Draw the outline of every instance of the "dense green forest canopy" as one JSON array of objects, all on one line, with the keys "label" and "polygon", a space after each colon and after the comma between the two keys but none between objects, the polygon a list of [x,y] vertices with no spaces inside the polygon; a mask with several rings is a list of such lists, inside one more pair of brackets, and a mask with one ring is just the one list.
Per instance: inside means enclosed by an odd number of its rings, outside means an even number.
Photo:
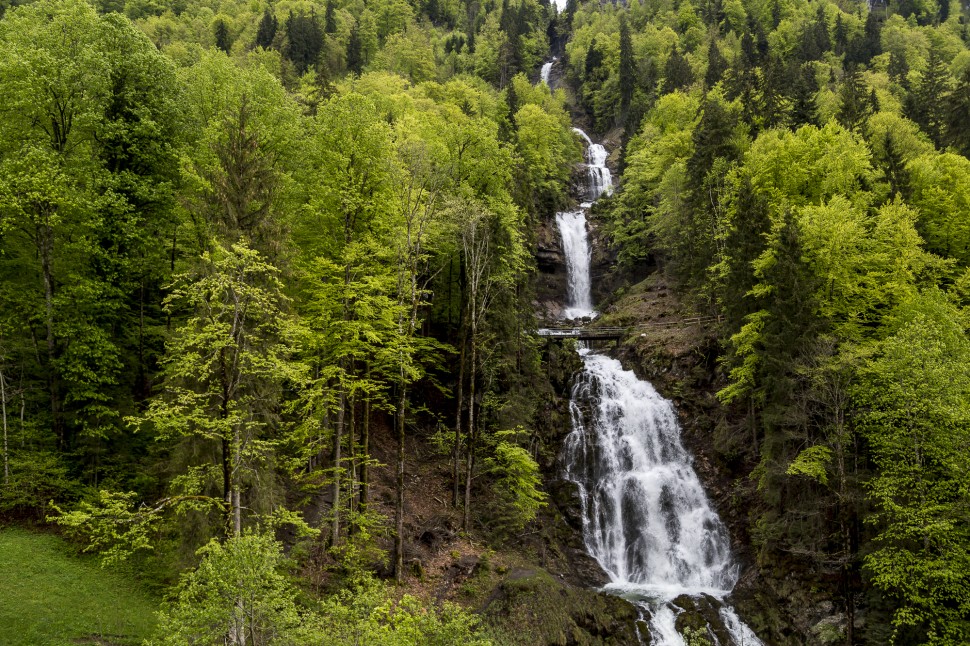
[{"label": "dense green forest canopy", "polygon": [[[0,0],[0,393],[4,431],[0,515],[15,521],[54,519],[111,559],[134,558],[163,583],[196,564],[162,617],[162,641],[212,640],[253,631],[262,641],[349,643],[355,633],[381,643],[476,643],[487,640],[473,618],[451,606],[426,614],[413,598],[395,604],[371,577],[389,552],[389,574],[403,579],[406,449],[415,435],[433,447],[451,472],[450,504],[462,509],[464,529],[500,543],[523,530],[544,504],[534,431],[545,404],[540,348],[531,337],[535,230],[568,201],[573,165],[582,158],[569,111],[619,142],[620,187],[597,209],[623,269],[645,262],[663,272],[701,313],[721,316],[719,453],[749,496],[751,536],[763,567],[790,562],[826,581],[849,618],[840,643],[963,644],[970,640],[970,342],[970,30],[966,8],[948,0],[893,0],[889,4],[818,0],[649,0],[613,3],[570,1],[563,12],[536,0],[280,0],[274,3],[195,0]],[[311,600],[285,575],[280,535],[304,570],[325,570],[331,597]],[[565,90],[531,83],[538,65],[558,53]],[[370,443],[377,429],[391,429],[394,464],[378,464]],[[395,486],[389,505],[371,496],[379,473]],[[869,613],[863,632],[852,627],[861,608]],[[247,589],[227,605],[222,591]]]},{"label": "dense green forest canopy", "polygon": [[[414,429],[441,429],[438,448],[454,462],[455,504],[461,482],[467,524],[474,504],[472,478],[515,484],[516,495],[484,496],[497,533],[521,529],[543,504],[527,432],[498,433],[530,424],[537,404],[520,396],[540,367],[535,344],[521,331],[531,328],[528,245],[538,214],[565,203],[571,164],[580,158],[561,92],[533,86],[524,76],[546,55],[551,8],[528,1],[487,8],[458,4],[285,3],[271,6],[196,3],[103,5],[47,0],[5,9],[0,26],[0,274],[0,379],[4,434],[1,512],[14,520],[53,516],[113,561],[134,555],[165,580],[196,560],[195,550],[213,537],[234,537],[210,546],[163,631],[176,641],[218,624],[217,578],[249,575],[267,588],[267,607],[254,609],[254,631],[318,631],[292,604],[292,583],[265,577],[278,569],[279,546],[264,532],[296,523],[324,548],[322,566],[356,590],[346,623],[374,616],[374,631],[472,635],[471,619],[427,618],[442,625],[410,627],[403,617],[420,614],[406,603],[388,611],[379,588],[361,578],[382,562],[384,535],[394,536],[392,571],[402,578],[405,442]],[[368,449],[374,424],[393,428],[397,441],[396,527],[372,504],[370,490],[376,463]],[[241,575],[234,557],[256,548],[266,559]],[[313,531],[291,510],[314,512]],[[436,393],[457,383],[455,403]],[[401,615],[387,626],[379,619],[386,611]]]}]

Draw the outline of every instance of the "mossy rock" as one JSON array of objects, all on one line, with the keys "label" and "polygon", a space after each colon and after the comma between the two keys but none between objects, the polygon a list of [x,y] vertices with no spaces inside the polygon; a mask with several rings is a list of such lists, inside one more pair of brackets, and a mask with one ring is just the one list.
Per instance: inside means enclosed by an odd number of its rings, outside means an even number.
[{"label": "mossy rock", "polygon": [[567,585],[542,569],[520,570],[511,571],[495,590],[482,609],[485,622],[496,632],[498,644],[538,646],[617,646],[638,643],[636,624],[638,617],[637,609],[624,599],[596,591]]},{"label": "mossy rock", "polygon": [[673,600],[673,604],[684,611],[678,615],[675,626],[682,635],[689,629],[693,631],[705,631],[709,629],[721,644],[731,643],[730,635],[719,613],[722,603],[713,597],[706,595],[695,597],[682,595]]}]

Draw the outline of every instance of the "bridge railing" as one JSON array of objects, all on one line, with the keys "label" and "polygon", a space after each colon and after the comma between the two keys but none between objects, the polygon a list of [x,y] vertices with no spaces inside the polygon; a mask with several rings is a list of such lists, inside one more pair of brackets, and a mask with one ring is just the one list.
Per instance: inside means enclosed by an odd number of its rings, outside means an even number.
[{"label": "bridge railing", "polygon": [[638,329],[659,328],[698,325],[722,322],[722,316],[699,316],[667,321],[652,321],[624,327],[559,327],[541,328],[536,331],[537,336],[556,338],[604,339],[612,339],[619,338]]}]

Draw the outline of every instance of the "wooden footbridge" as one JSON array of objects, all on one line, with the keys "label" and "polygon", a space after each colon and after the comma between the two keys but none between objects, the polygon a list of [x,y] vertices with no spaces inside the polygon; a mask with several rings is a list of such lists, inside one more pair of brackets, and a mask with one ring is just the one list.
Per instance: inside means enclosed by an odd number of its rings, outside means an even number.
[{"label": "wooden footbridge", "polygon": [[556,327],[552,328],[541,328],[536,331],[537,336],[552,338],[573,338],[583,340],[614,340],[622,338],[627,331],[627,328],[613,327]]},{"label": "wooden footbridge", "polygon": [[590,326],[568,327],[559,326],[555,327],[541,328],[536,331],[536,336],[557,339],[572,338],[582,340],[618,340],[641,329],[656,328],[682,327],[721,322],[721,316],[710,316],[706,317],[693,317],[663,321],[655,321],[624,327],[594,327]]}]

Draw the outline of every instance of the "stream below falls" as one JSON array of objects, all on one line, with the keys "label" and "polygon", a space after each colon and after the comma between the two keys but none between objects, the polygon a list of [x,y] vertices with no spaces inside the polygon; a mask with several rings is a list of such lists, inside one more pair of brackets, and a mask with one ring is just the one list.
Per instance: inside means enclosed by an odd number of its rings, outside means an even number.
[{"label": "stream below falls", "polygon": [[[570,402],[572,429],[565,442],[561,457],[566,479],[577,485],[582,505],[584,543],[611,580],[604,590],[632,601],[640,610],[650,635],[641,635],[642,641],[653,646],[687,646],[677,626],[678,617],[690,606],[701,610],[707,624],[700,635],[716,646],[759,646],[763,644],[725,601],[737,581],[740,567],[733,561],[727,529],[711,506],[682,443],[677,414],[672,403],[659,395],[650,383],[640,380],[613,358],[581,346],[584,369],[576,376]],[[593,201],[612,193],[612,178],[606,164],[607,150],[576,127],[586,146],[586,185],[576,189],[587,200],[576,210],[555,214],[567,265],[568,283],[563,319],[596,318],[591,295],[590,250],[586,214]],[[540,82],[548,83],[551,62],[543,66]]]}]

